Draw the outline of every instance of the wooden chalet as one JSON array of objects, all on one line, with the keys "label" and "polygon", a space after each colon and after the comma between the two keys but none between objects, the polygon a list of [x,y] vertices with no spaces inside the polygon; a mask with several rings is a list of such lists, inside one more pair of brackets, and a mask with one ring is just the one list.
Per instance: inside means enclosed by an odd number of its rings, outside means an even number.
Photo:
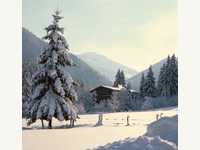
[{"label": "wooden chalet", "polygon": [[120,87],[117,87],[107,86],[101,85],[95,88],[90,90],[91,93],[95,94],[96,102],[98,103],[102,100],[104,100],[111,99],[113,92],[118,92],[122,89],[124,88]]}]

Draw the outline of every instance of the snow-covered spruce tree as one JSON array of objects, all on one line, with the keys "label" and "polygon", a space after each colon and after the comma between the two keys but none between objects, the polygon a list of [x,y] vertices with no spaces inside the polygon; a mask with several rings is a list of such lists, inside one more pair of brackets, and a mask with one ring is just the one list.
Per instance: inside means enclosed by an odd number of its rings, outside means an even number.
[{"label": "snow-covered spruce tree", "polygon": [[149,70],[146,77],[145,82],[145,88],[144,86],[145,92],[145,96],[151,97],[155,97],[156,95],[156,90],[155,81],[154,74],[152,70],[152,65],[151,67],[150,65]]},{"label": "snow-covered spruce tree", "polygon": [[170,84],[169,84],[171,79],[170,78],[171,74],[170,76],[171,73],[170,72],[171,68],[170,70],[170,63],[171,59],[169,55],[168,55],[166,64],[165,75],[165,84],[166,82],[165,87],[165,96],[170,96]]},{"label": "snow-covered spruce tree", "polygon": [[173,54],[170,60],[170,68],[169,66],[170,71],[169,69],[170,75],[170,80],[169,84],[170,88],[170,96],[173,96],[178,94],[178,62],[176,56],[175,58],[175,54]]},{"label": "snow-covered spruce tree", "polygon": [[166,96],[166,85],[167,87],[166,78],[166,64],[164,63],[160,70],[159,76],[158,79],[157,86],[158,96]]},{"label": "snow-covered spruce tree", "polygon": [[119,69],[116,74],[115,76],[115,80],[113,86],[115,87],[119,87],[117,86],[122,85],[124,88],[126,86],[125,77],[123,70],[121,70]]},{"label": "snow-covered spruce tree", "polygon": [[120,70],[119,68],[115,76],[115,80],[113,86],[114,87],[118,87],[118,86],[120,83]]},{"label": "snow-covered spruce tree", "polygon": [[145,95],[145,80],[144,73],[142,73],[142,75],[140,83],[140,93],[141,97],[144,97]]},{"label": "snow-covered spruce tree", "polygon": [[163,66],[160,71],[159,77],[157,85],[158,91],[158,95],[161,96],[173,96],[178,94],[178,63],[177,59],[174,54],[172,57],[169,56],[168,55],[166,64],[163,64]]},{"label": "snow-covered spruce tree", "polygon": [[120,83],[124,88],[126,86],[125,75],[123,70],[121,70],[120,75]]},{"label": "snow-covered spruce tree", "polygon": [[22,67],[22,116],[23,118],[26,117],[27,109],[28,102],[30,101],[31,89],[31,75],[30,71],[29,71],[27,66],[29,65],[27,64],[23,64]]},{"label": "snow-covered spruce tree", "polygon": [[34,71],[35,72],[37,70],[37,66],[31,61],[27,62],[24,62],[22,65],[22,117],[25,118],[27,114],[27,107],[30,100],[31,95],[32,91],[32,81],[31,77]]},{"label": "snow-covered spruce tree", "polygon": [[46,27],[47,35],[43,38],[48,41],[48,46],[44,50],[40,56],[38,62],[40,66],[37,72],[32,76],[33,85],[33,92],[30,103],[28,105],[28,114],[27,119],[29,119],[29,124],[34,123],[38,119],[45,120],[49,121],[49,128],[53,127],[52,126],[52,118],[54,117],[61,121],[66,120],[70,118],[77,118],[77,112],[74,103],[77,99],[77,95],[74,88],[76,85],[72,78],[69,74],[64,73],[63,67],[68,66],[74,66],[73,61],[70,59],[69,54],[66,49],[70,49],[63,35],[64,28],[59,27],[58,23],[63,17],[60,16],[60,12],[56,11],[53,15],[53,23]]},{"label": "snow-covered spruce tree", "polygon": [[[96,102],[96,94],[95,96],[87,90],[83,88],[79,87],[77,91],[78,97],[79,99],[78,104],[81,104],[82,103],[84,107],[85,112],[90,112],[94,111],[94,107]],[[80,113],[80,108],[79,111]],[[95,97],[95,101],[94,99]]]}]

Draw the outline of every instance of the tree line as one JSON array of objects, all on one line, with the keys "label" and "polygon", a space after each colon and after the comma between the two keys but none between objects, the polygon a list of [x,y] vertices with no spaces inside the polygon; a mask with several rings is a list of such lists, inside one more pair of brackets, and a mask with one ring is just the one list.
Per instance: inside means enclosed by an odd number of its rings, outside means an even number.
[{"label": "tree line", "polygon": [[178,60],[175,55],[174,53],[172,56],[168,56],[166,61],[162,66],[160,69],[159,75],[157,79],[155,78],[154,73],[152,66],[149,67],[147,72],[146,74],[142,73],[141,78],[139,90],[139,93],[133,93],[131,91],[131,84],[130,82],[126,83],[124,72],[124,71],[120,69],[117,71],[113,85],[113,87],[117,87],[121,86],[125,88],[116,95],[112,95],[111,99],[103,101],[99,104],[94,104],[96,103],[89,105],[93,107],[91,107],[86,110],[91,111],[112,111],[110,112],[117,111],[139,110],[143,109],[156,108],[175,106],[178,104],[177,98],[178,94]]},{"label": "tree line", "polygon": [[[101,101],[101,103],[96,103],[93,96],[86,90],[79,88],[78,92],[78,96],[81,101],[79,101],[81,107],[84,112],[96,112],[100,111],[105,112],[115,112],[120,111],[139,110],[153,108],[157,108],[175,106],[177,105],[178,85],[178,61],[175,55],[170,56],[172,57],[168,56],[167,61],[163,65],[160,70],[159,76],[157,80],[154,76],[154,72],[153,71],[152,66],[150,66],[146,75],[143,72],[141,79],[140,86],[140,90],[138,94],[134,93],[131,93],[131,83],[129,82],[126,83],[124,71],[121,69],[118,70],[115,76],[115,81],[114,79],[113,87],[119,87],[120,85],[125,88],[118,93],[119,94],[113,93],[110,99]],[[145,97],[151,97],[148,100]],[[148,103],[148,106],[146,102],[146,99]]]},{"label": "tree line", "polygon": [[157,82],[156,82],[152,68],[152,66],[149,67],[148,71],[146,77],[143,72],[140,84],[140,95],[143,97],[147,96],[148,97],[166,96],[167,97],[171,96],[178,95],[178,60],[175,55],[174,53],[171,57],[169,56],[168,55],[166,63],[164,63],[160,70],[159,76]]},{"label": "tree line", "polygon": [[121,70],[119,69],[116,74],[115,76],[115,80],[113,86],[114,87],[118,87],[120,85],[124,87],[126,86],[125,77],[123,70]]}]

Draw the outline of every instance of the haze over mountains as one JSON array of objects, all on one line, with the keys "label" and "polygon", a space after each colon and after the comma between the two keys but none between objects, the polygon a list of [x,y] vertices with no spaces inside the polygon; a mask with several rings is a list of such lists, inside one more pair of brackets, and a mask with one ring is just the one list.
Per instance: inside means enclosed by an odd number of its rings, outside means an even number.
[{"label": "haze over mountains", "polygon": [[[129,68],[124,65],[118,63],[108,59],[107,57],[95,53],[89,52],[91,53],[84,53],[77,56],[73,54],[70,55],[77,66],[75,67],[68,67],[66,68],[75,80],[77,80],[81,82],[85,85],[87,85],[87,88],[92,88],[99,85],[103,84],[108,85],[112,85],[112,83],[115,77],[115,75],[118,69],[122,69],[125,73],[126,79],[127,79],[126,83],[130,82],[133,89],[138,90],[139,90],[140,83],[142,72],[147,73],[148,69],[148,68],[145,70],[141,72],[137,73],[137,71]],[[41,50],[45,47],[46,43],[42,40],[26,29],[24,27],[22,30],[22,53],[23,63],[27,61],[31,61],[35,63],[36,62],[36,58],[40,55]],[[166,61],[166,59],[164,59],[159,62],[153,65],[152,66],[153,71],[156,79],[157,81],[159,75],[160,69],[162,66]]]},{"label": "haze over mountains", "polygon": [[[72,59],[77,66],[75,67],[66,67],[66,68],[75,80],[77,80],[84,84],[86,87],[87,88],[92,88],[99,85],[103,84],[107,85],[111,85],[113,83],[107,79],[107,78],[100,74],[88,65],[83,61],[76,56],[72,54],[71,55]],[[27,29],[23,28],[22,31],[22,53],[23,63],[25,63],[27,61],[31,62],[36,63],[36,58],[39,56],[42,49],[46,44],[46,43],[29,31]]]},{"label": "haze over mountains", "polygon": [[106,77],[111,81],[114,81],[115,77],[116,74],[118,69],[120,69],[124,71],[126,79],[127,79],[137,74],[137,71],[119,63],[115,62],[104,56],[93,52],[88,52],[90,53],[85,53],[78,55],[79,57],[94,69]]},{"label": "haze over mountains", "polygon": [[[143,71],[139,72],[138,72],[123,65],[110,60],[104,56],[94,53],[90,52],[92,53],[84,53],[79,55],[79,57],[93,68],[103,75],[110,79],[112,81],[114,80],[115,76],[117,70],[120,69],[124,70],[126,78],[126,83],[130,82],[131,83],[131,87],[136,90],[139,91],[139,89],[142,73],[143,73],[146,75],[148,71],[148,68]],[[167,60],[166,58],[152,65],[152,71],[153,69],[155,79],[157,80],[159,75],[160,69],[166,61]]]}]

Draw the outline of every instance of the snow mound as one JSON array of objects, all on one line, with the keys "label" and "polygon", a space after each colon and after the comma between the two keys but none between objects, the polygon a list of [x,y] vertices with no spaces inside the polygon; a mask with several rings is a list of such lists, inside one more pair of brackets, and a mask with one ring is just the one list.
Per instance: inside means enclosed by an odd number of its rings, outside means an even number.
[{"label": "snow mound", "polygon": [[136,139],[128,139],[124,141],[121,141],[115,142],[111,144],[107,144],[107,145],[96,148],[95,150],[178,150],[177,146],[174,143],[164,140],[157,136],[158,137],[153,137],[141,136]]},{"label": "snow mound", "polygon": [[152,123],[148,126],[146,136],[152,137],[159,136],[163,139],[169,141],[176,143],[177,146],[178,142],[178,116],[176,115],[172,117],[164,117],[160,119],[159,120]]},{"label": "snow mound", "polygon": [[177,146],[178,142],[178,116],[176,115],[172,117],[164,117],[150,124],[147,129],[147,133],[146,134],[135,139],[133,138],[128,138],[122,141],[118,141],[110,144],[104,145],[106,146],[101,146],[95,149],[96,150],[131,150],[129,149],[136,150],[178,150]]}]

